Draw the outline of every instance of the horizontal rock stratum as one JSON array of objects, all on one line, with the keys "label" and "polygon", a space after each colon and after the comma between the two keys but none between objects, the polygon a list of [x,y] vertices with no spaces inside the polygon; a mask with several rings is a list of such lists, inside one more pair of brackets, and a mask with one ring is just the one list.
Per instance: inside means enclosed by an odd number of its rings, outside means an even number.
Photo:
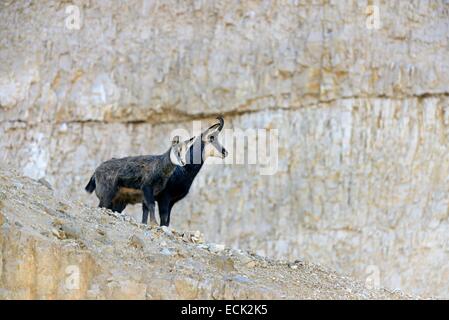
[{"label": "horizontal rock stratum", "polygon": [[0,175],[0,299],[176,299],[332,299],[354,299],[405,298],[398,293],[392,293],[384,289],[370,290],[360,283],[319,266],[300,261],[290,263],[266,259],[244,251],[225,248],[220,245],[204,243],[198,233],[180,232],[166,228],[152,227],[139,224],[128,217],[115,214],[108,210],[87,207],[81,203],[55,198],[49,184],[22,177],[11,171],[2,169]]}]

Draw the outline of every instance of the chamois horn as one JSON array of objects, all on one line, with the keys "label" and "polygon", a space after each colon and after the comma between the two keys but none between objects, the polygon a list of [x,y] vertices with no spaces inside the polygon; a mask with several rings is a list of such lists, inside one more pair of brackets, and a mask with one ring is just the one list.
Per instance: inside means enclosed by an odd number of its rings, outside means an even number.
[{"label": "chamois horn", "polygon": [[219,120],[220,123],[219,124],[218,130],[221,131],[223,128],[224,124],[224,120],[222,116],[219,116],[215,119]]}]

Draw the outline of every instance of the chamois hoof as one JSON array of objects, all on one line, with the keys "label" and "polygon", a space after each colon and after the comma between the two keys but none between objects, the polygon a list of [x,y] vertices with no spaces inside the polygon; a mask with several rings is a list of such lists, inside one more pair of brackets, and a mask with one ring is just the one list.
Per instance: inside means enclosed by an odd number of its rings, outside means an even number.
[{"label": "chamois hoof", "polygon": [[158,221],[150,221],[149,224],[151,227],[156,227],[160,225],[156,222]]}]

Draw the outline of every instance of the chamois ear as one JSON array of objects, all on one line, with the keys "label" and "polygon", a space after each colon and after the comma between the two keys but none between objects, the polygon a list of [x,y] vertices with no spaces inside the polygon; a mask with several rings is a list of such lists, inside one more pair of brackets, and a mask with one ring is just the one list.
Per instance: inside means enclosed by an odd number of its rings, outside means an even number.
[{"label": "chamois ear", "polygon": [[174,146],[178,144],[179,144],[180,138],[179,136],[175,136],[172,141],[172,146]]}]

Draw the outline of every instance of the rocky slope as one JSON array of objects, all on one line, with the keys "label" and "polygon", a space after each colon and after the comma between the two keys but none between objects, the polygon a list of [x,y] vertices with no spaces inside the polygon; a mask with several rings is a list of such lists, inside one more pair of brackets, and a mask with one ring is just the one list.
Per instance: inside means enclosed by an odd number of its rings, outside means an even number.
[{"label": "rocky slope", "polygon": [[110,211],[88,207],[76,202],[55,198],[48,184],[19,176],[9,170],[0,170],[0,299],[7,299],[160,299],[355,299],[404,298],[404,296],[384,290],[368,290],[362,284],[315,265],[300,261],[289,263],[265,259],[244,251],[230,249],[218,244],[204,243],[200,233],[180,232],[171,229],[145,226],[137,223],[128,217],[115,214]]}]

